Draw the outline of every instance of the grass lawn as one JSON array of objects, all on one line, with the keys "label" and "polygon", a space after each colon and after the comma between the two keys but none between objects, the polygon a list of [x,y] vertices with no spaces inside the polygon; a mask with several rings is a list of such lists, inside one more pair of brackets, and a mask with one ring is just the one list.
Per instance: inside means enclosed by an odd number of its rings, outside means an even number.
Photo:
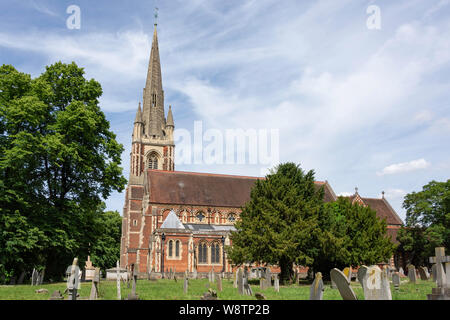
[{"label": "grass lawn", "polygon": [[[210,287],[217,291],[216,283],[208,285],[208,279],[202,279],[190,280],[188,293],[184,295],[183,288],[183,280],[176,281],[164,279],[155,281],[141,280],[137,280],[137,293],[142,300],[199,300],[202,295]],[[67,286],[64,282],[51,284],[44,284],[40,286],[20,285],[11,286],[7,285],[0,286],[0,300],[47,300],[55,290],[59,290],[62,294]],[[257,292],[263,293],[266,298],[270,300],[308,300],[310,286],[306,281],[299,285],[281,286],[278,294],[272,287],[263,291],[259,290],[259,282],[251,280],[250,284],[254,293]],[[427,300],[427,294],[431,293],[431,289],[437,285],[432,281],[419,281],[414,285],[408,282],[402,283],[398,291],[391,286],[392,296],[393,300]],[[223,280],[223,291],[218,293],[219,300],[254,300],[254,297],[244,296],[239,295],[237,289],[233,288],[233,280]],[[110,300],[117,300],[116,281],[101,281],[99,289],[99,299]],[[326,282],[323,297],[324,300],[340,300],[342,299],[337,289],[331,289],[330,284]],[[90,282],[81,283],[80,298],[88,298],[90,292],[91,286]],[[358,282],[352,282],[352,287],[359,300],[364,300],[362,288]],[[121,282],[121,295],[124,300],[132,290],[128,287]],[[47,289],[49,293],[36,293],[34,291],[41,288]],[[63,296],[67,299],[67,293]]]}]

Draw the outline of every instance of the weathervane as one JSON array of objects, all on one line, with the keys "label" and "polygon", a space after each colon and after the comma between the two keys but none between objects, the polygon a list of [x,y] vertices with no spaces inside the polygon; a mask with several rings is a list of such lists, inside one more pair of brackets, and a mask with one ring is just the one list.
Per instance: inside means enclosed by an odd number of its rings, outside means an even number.
[{"label": "weathervane", "polygon": [[157,25],[158,11],[159,9],[156,7],[155,6],[155,11],[154,15],[155,19],[155,27]]}]

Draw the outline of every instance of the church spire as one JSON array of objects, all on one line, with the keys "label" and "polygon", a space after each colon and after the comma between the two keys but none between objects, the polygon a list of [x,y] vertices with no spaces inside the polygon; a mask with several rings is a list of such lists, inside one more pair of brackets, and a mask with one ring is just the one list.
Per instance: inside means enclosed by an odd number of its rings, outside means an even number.
[{"label": "church spire", "polygon": [[144,122],[142,121],[142,117],[141,104],[139,101],[138,109],[136,113],[136,115],[134,123],[140,123]]},{"label": "church spire", "polygon": [[161,137],[164,124],[164,92],[162,86],[161,68],[158,43],[157,31],[157,27],[155,23],[152,44],[148,68],[147,74],[146,85],[144,89],[143,104],[143,120],[146,127],[146,131],[150,137]]}]

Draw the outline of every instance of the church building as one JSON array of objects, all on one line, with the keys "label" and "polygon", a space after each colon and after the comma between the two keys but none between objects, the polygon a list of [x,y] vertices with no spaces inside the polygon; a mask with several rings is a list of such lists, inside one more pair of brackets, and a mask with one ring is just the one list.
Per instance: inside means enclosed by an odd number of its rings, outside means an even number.
[{"label": "church building", "polygon": [[[174,159],[175,149],[173,134],[175,125],[170,104],[166,117],[156,23],[155,25],[146,82],[143,92],[142,106],[139,102],[134,123],[130,161],[130,175],[125,194],[120,255],[120,266],[127,269],[134,263],[138,268],[141,277],[145,277],[152,272],[160,273],[171,269],[181,273],[185,271],[205,273],[213,269],[217,272],[230,272],[234,269],[223,250],[224,246],[230,245],[230,232],[234,230],[234,222],[239,219],[241,208],[250,198],[250,192],[256,180],[265,178],[216,174],[175,171]],[[350,200],[372,207],[380,218],[385,218],[392,241],[396,241],[396,233],[403,223],[383,195],[381,199],[363,198],[356,191]],[[337,197],[328,182],[316,181],[316,187],[323,186],[325,191],[324,202],[334,201]]]}]

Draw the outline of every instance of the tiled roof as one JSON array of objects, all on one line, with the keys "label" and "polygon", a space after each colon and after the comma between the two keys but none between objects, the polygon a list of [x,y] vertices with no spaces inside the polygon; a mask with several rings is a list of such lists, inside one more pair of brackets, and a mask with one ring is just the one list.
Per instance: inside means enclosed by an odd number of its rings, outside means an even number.
[{"label": "tiled roof", "polygon": [[[147,172],[147,179],[150,203],[193,205],[199,205],[219,207],[242,207],[246,202],[250,200],[250,192],[256,181],[265,178],[259,177],[254,177],[229,175],[189,172],[153,170],[148,169]],[[334,193],[326,182],[316,182],[316,186],[325,185],[325,192],[324,201],[331,201],[335,199]]]},{"label": "tiled roof", "polygon": [[382,219],[386,219],[386,223],[389,225],[402,225],[403,223],[402,221],[392,208],[387,202],[384,198],[380,199],[372,198],[361,198],[366,205],[373,209],[377,212],[377,216]]}]

